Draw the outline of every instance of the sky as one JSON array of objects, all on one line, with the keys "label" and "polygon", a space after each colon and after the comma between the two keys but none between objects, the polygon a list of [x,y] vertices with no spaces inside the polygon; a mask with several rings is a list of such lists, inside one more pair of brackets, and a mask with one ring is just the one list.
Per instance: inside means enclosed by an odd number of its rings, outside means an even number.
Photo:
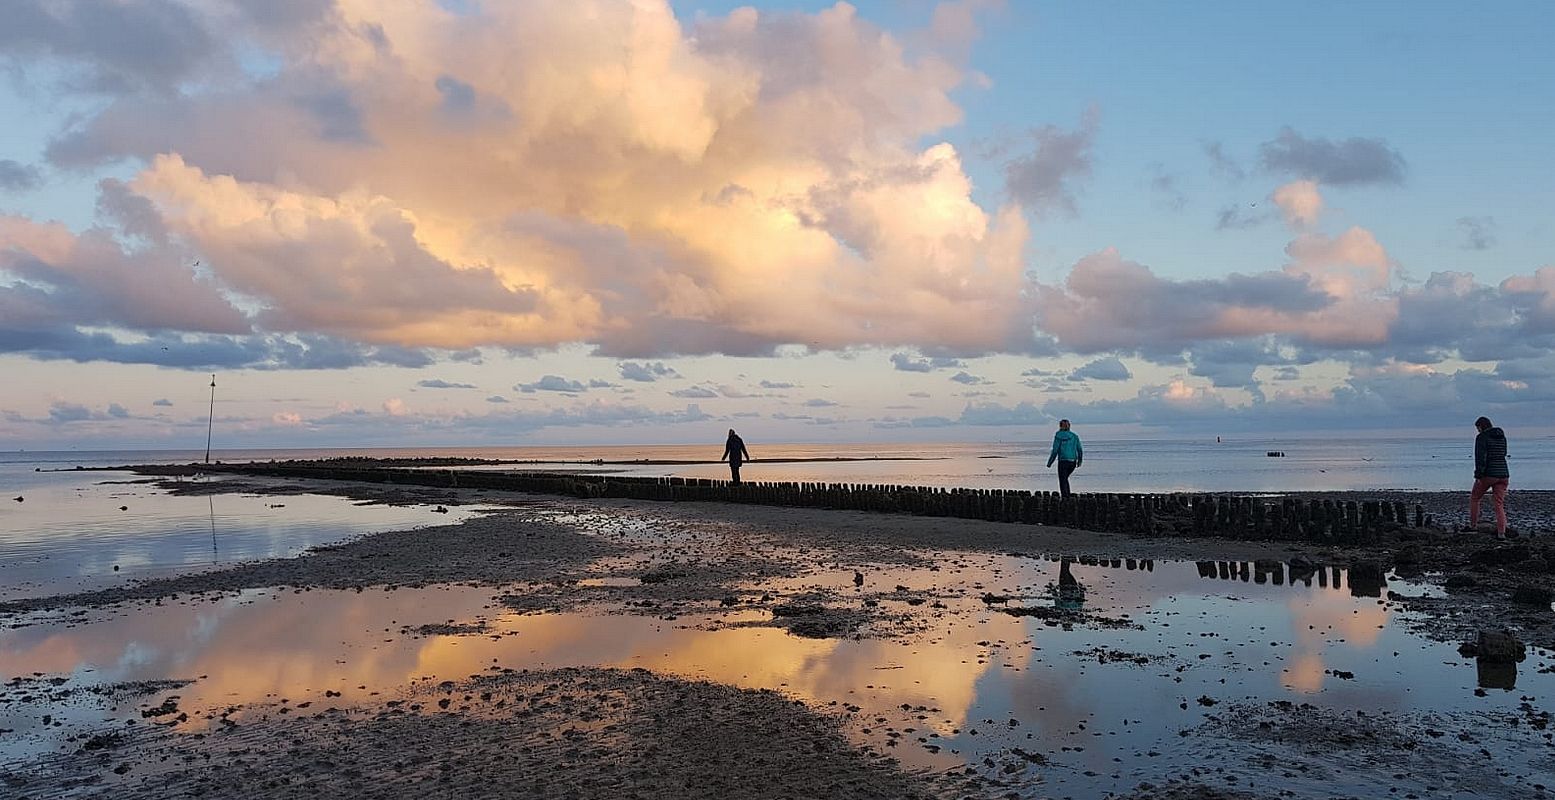
[{"label": "sky", "polygon": [[1482,413],[1512,430],[1548,429],[1555,374],[1555,63],[1546,54],[1555,8],[1544,2],[1124,3],[906,0],[743,3],[653,0],[10,0],[0,40],[0,344],[0,450],[202,446],[214,373],[217,447],[715,443],[733,426],[750,442],[1018,441],[1043,439],[1061,416],[1096,435],[1366,435],[1406,430],[1465,430]]}]

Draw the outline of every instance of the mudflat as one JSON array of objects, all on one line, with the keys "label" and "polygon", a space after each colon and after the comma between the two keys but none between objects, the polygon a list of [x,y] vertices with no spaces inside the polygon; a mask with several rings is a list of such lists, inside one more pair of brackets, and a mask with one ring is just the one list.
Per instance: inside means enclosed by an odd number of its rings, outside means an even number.
[{"label": "mudflat", "polygon": [[[1235,797],[1328,796],[1326,788],[1510,797],[1542,792],[1539,769],[1555,763],[1538,687],[1550,687],[1551,606],[1550,539],[1537,535],[1502,545],[1471,535],[1429,533],[1365,548],[1111,534],[968,520],[725,504],[556,499],[482,492],[249,478],[201,484],[166,483],[169,492],[344,493],[367,502],[505,505],[459,524],[365,536],[291,558],[0,605],[11,681],[0,694],[0,720],[29,717],[32,728],[0,722],[30,743],[7,751],[0,778],[19,797],[415,797],[434,790],[459,797],[883,797],[1044,796]],[[176,683],[126,697],[87,673],[50,672],[44,652],[85,638],[142,637],[156,619],[175,629],[221,613],[318,627],[276,669],[312,669],[308,681],[253,686],[223,677],[244,667],[239,643],[159,668]],[[1515,697],[1454,650],[1458,644],[1504,628],[1530,651],[1511,678]],[[1180,720],[1106,718],[1107,699],[1074,696],[1156,685]],[[1331,650],[1369,636],[1370,627],[1443,663],[1425,673],[1401,650],[1358,668]],[[1266,598],[1302,606],[1273,633],[1235,616]],[[1441,701],[1393,699],[1417,680],[1423,695],[1461,678],[1466,688]],[[245,659],[261,665],[276,641],[255,637]],[[381,669],[384,653],[413,655],[413,666]],[[998,687],[1032,696],[1007,698],[988,711]],[[1361,587],[1375,569],[1387,579],[1379,591]]]}]

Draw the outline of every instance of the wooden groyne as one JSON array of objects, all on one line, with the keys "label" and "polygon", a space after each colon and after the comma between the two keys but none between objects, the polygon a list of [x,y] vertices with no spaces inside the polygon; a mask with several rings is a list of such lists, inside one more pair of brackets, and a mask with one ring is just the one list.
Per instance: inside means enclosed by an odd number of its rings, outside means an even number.
[{"label": "wooden groyne", "polygon": [[[1152,536],[1212,535],[1232,538],[1346,544],[1368,544],[1401,529],[1432,526],[1422,506],[1382,500],[1365,501],[1198,493],[1083,493],[1062,500],[1057,492],[818,482],[745,482],[738,485],[716,479],[557,473],[363,467],[285,462],[279,463],[197,466],[201,471],[449,488],[497,490],[588,498],[612,498],[676,502],[724,502],[807,508],[836,509],[1069,527],[1078,529]],[[144,473],[172,473],[170,468],[135,468]]]}]

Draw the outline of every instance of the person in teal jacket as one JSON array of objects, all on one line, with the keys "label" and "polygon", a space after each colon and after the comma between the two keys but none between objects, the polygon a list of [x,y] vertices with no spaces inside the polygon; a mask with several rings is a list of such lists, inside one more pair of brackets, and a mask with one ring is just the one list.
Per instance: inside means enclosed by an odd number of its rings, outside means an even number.
[{"label": "person in teal jacket", "polygon": [[1067,418],[1059,421],[1060,429],[1055,434],[1047,465],[1050,469],[1056,460],[1058,467],[1058,474],[1061,496],[1066,499],[1071,496],[1069,478],[1073,471],[1079,467],[1083,461],[1083,448],[1079,437],[1070,430],[1071,424]]}]

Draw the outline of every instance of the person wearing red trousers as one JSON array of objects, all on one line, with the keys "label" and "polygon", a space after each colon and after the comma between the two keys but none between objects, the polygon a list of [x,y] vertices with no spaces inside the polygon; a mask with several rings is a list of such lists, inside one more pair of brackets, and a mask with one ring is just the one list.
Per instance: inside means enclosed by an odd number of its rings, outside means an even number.
[{"label": "person wearing red trousers", "polygon": [[1497,538],[1505,539],[1507,528],[1505,502],[1510,477],[1507,456],[1508,449],[1505,433],[1501,428],[1495,427],[1487,417],[1481,416],[1474,423],[1479,432],[1475,441],[1475,479],[1470,498],[1468,531],[1477,530],[1481,500],[1488,490],[1492,495]]}]

